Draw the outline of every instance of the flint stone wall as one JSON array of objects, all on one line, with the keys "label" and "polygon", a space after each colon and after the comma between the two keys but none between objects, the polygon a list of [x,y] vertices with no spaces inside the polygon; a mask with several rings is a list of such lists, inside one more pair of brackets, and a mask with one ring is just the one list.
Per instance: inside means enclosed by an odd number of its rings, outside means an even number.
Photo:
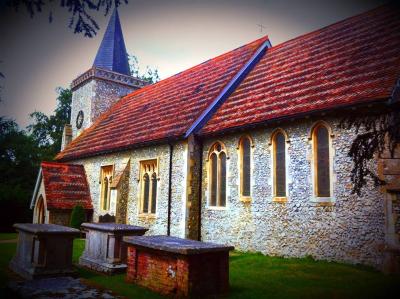
[{"label": "flint stone wall", "polygon": [[[384,222],[383,195],[370,183],[361,197],[351,194],[352,186],[350,178],[352,162],[347,154],[351,143],[355,136],[354,132],[343,130],[338,127],[339,120],[331,118],[325,121],[331,126],[333,135],[331,149],[333,156],[333,170],[331,176],[333,187],[333,203],[325,206],[313,201],[313,185],[311,160],[312,154],[312,145],[309,139],[311,129],[315,121],[310,120],[296,121],[280,126],[288,135],[290,142],[287,146],[287,172],[288,198],[286,203],[273,202],[271,166],[272,161],[270,139],[275,128],[266,128],[262,130],[245,133],[251,136],[254,142],[252,153],[251,201],[247,203],[240,200],[239,183],[238,141],[242,133],[205,141],[203,151],[201,233],[203,241],[215,242],[232,245],[238,250],[257,251],[270,255],[289,257],[302,257],[310,255],[317,259],[367,264],[376,266],[381,263],[382,253],[377,250],[378,245],[384,243]],[[208,206],[208,166],[207,157],[210,146],[218,139],[225,144],[227,151],[227,207],[216,209]]]},{"label": "flint stone wall", "polygon": [[[101,185],[99,182],[101,171],[101,166],[110,165],[115,165],[115,174],[123,170],[130,159],[129,179],[129,183],[124,192],[128,191],[127,214],[127,224],[142,226],[148,228],[148,235],[163,234],[167,234],[168,204],[169,159],[170,153],[169,145],[160,145],[100,156],[74,161],[75,163],[84,165],[88,181],[94,209],[93,217],[93,221],[98,221],[98,217],[107,213],[115,216],[117,209],[117,193],[111,192],[109,211],[101,211],[100,206]],[[186,196],[186,177],[185,173],[187,160],[187,142],[175,143],[173,151],[172,183],[171,222],[171,236],[184,237],[185,232]],[[158,172],[156,214],[155,217],[150,216],[146,217],[139,215],[140,193],[140,184],[139,180],[140,160],[158,159]]]},{"label": "flint stone wall", "polygon": [[[72,133],[73,139],[84,129],[89,127],[93,123],[95,119],[121,98],[137,88],[122,85],[115,82],[98,79],[90,79],[90,80],[73,91],[71,109],[71,118],[70,123],[72,126]],[[81,109],[85,115],[81,129],[78,130],[76,126],[76,120],[78,113]]]}]

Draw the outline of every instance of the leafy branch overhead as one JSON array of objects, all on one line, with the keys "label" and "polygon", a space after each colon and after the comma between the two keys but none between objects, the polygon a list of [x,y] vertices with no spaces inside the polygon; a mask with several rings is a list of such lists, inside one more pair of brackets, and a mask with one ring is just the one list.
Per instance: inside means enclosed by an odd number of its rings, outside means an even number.
[{"label": "leafy branch overhead", "polygon": [[51,3],[58,2],[60,7],[67,10],[70,15],[68,24],[69,28],[73,29],[74,33],[83,34],[87,37],[94,37],[99,29],[98,24],[93,16],[93,11],[100,11],[107,15],[113,6],[118,7],[123,1],[126,5],[129,0],[52,0],[48,1],[38,0],[6,0],[7,5],[17,11],[22,7],[24,9],[28,12],[31,17],[38,13],[43,12],[44,7],[49,7],[50,10],[49,15],[49,22],[52,22],[54,12]]}]

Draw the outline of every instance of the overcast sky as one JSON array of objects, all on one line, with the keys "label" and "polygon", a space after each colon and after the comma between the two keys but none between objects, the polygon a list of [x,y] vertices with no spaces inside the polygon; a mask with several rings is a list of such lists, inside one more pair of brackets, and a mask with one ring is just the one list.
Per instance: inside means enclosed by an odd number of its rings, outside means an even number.
[{"label": "overcast sky", "polygon": [[[365,0],[304,0],[255,1],[217,0],[188,1],[178,0],[130,0],[128,5],[120,6],[119,11],[123,32],[128,53],[136,55],[143,70],[147,64],[158,68],[161,78],[165,78],[215,56],[235,48],[267,34],[274,45],[378,6],[385,1]],[[38,14],[32,19],[23,11],[16,13],[0,5],[0,71],[7,77],[0,81],[3,87],[1,95],[0,114],[14,119],[22,126],[29,124],[29,113],[36,110],[49,114],[55,109],[56,87],[68,87],[72,80],[91,67],[110,15],[105,17],[101,14],[95,15],[101,29],[95,38],[88,38],[75,34],[68,27],[68,14],[61,8],[55,6],[53,16],[55,20],[49,25],[47,13]],[[257,25],[262,24],[265,28],[262,33]]]}]

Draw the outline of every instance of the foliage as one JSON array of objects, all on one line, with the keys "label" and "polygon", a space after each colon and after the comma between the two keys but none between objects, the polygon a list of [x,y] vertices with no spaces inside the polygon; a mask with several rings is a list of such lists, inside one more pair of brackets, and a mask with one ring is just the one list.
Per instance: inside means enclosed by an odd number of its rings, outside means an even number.
[{"label": "foliage", "polygon": [[72,210],[71,214],[70,225],[73,228],[80,229],[81,224],[85,221],[86,217],[84,208],[80,205],[76,205]]},{"label": "foliage", "polygon": [[352,159],[354,164],[351,173],[351,179],[353,184],[353,188],[352,192],[360,196],[362,188],[367,184],[368,179],[372,179],[375,186],[385,185],[385,181],[381,180],[371,167],[370,162],[373,158],[382,154],[387,150],[393,158],[395,149],[400,143],[400,111],[398,106],[392,105],[389,109],[383,112],[378,110],[369,111],[369,113],[361,114],[357,112],[346,117],[341,122],[341,127],[347,129],[354,128],[357,136],[353,141],[348,154]]},{"label": "foliage", "polygon": [[32,124],[28,126],[28,129],[34,139],[40,148],[44,160],[52,160],[56,154],[60,151],[63,131],[65,124],[69,123],[71,111],[72,93],[70,89],[58,88],[57,105],[53,115],[48,116],[41,112],[32,112],[30,115],[33,120]]},{"label": "foliage", "polygon": [[13,223],[18,222],[25,222],[31,220],[31,213],[29,209],[29,202],[35,182],[37,171],[41,158],[36,142],[31,136],[27,135],[25,131],[19,129],[17,124],[12,120],[0,116],[0,211],[4,211],[0,219],[0,226],[2,231],[9,231]]},{"label": "foliage", "polygon": [[140,72],[139,62],[137,56],[128,54],[128,58],[130,71],[132,76],[141,79],[150,83],[155,83],[159,81],[160,79],[157,68],[148,66],[146,66],[146,70],[144,73]]},{"label": "foliage", "polygon": [[51,3],[58,2],[59,6],[69,12],[70,16],[68,27],[74,30],[74,33],[83,34],[87,37],[93,37],[99,29],[98,25],[92,14],[95,11],[103,11],[106,16],[113,6],[118,7],[123,1],[126,5],[129,0],[54,0],[47,1],[39,0],[6,0],[6,3],[15,10],[18,11],[21,7],[25,8],[31,17],[42,12],[44,7],[46,6],[50,8],[49,17],[49,22],[52,22],[53,18],[53,9]]}]

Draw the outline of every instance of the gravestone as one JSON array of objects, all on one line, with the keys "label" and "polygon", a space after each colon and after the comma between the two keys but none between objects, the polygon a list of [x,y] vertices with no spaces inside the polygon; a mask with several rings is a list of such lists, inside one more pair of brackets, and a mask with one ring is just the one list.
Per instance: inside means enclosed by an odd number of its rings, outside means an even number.
[{"label": "gravestone", "polygon": [[180,297],[191,297],[214,296],[222,295],[227,293],[229,289],[229,251],[235,249],[231,246],[227,246],[167,236],[142,236],[140,237],[124,237],[124,241],[128,247],[128,259],[127,282],[132,282],[151,289],[164,295],[168,295]]},{"label": "gravestone", "polygon": [[127,265],[126,266],[127,249],[121,238],[125,236],[141,236],[145,234],[148,229],[142,227],[124,224],[108,223],[84,223],[80,226],[86,231],[86,238],[85,249],[79,261],[79,264],[94,270],[110,274],[122,272],[126,271]]},{"label": "gravestone", "polygon": [[75,273],[72,263],[73,239],[80,236],[80,230],[53,224],[37,224],[25,223],[23,224],[13,224],[18,233],[18,240],[16,253],[9,265],[12,270],[23,277],[29,279],[40,277],[58,276],[71,274]]}]

